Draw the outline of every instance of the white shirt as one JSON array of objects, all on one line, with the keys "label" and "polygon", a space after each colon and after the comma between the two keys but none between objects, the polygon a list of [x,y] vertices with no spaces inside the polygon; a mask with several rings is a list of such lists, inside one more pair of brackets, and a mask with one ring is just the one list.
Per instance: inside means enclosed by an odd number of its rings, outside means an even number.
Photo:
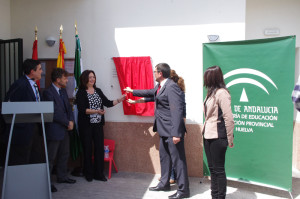
[{"label": "white shirt", "polygon": [[58,88],[53,82],[52,84],[60,96],[60,93],[59,92],[60,88]]},{"label": "white shirt", "polygon": [[34,85],[36,84],[36,82],[30,78],[26,75],[25,75],[29,82],[32,88],[36,98],[37,99],[41,96],[37,96],[36,89]]}]

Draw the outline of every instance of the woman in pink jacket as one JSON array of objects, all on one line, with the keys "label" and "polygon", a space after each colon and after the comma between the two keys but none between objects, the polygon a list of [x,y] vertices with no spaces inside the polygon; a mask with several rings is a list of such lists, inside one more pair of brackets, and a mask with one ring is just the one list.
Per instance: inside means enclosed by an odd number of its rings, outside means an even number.
[{"label": "woman in pink jacket", "polygon": [[207,95],[204,101],[204,109],[205,121],[203,131],[203,139],[205,152],[207,157],[208,165],[211,175],[211,194],[213,199],[222,199],[226,197],[226,190],[227,182],[225,170],[225,156],[228,145],[231,149],[233,146],[233,134],[234,124],[233,115],[231,109],[231,97],[229,92],[225,84],[222,71],[219,66],[212,66],[207,69],[204,74],[204,85],[207,90]]}]

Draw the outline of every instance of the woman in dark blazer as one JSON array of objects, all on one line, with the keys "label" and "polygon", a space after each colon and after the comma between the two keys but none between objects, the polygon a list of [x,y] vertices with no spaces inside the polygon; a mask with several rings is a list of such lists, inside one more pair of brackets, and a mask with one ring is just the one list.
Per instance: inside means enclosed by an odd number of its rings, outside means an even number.
[{"label": "woman in dark blazer", "polygon": [[[121,102],[125,99],[125,94],[116,100],[111,101],[106,97],[100,89],[96,87],[96,77],[94,71],[90,70],[85,70],[80,77],[80,82],[79,89],[76,95],[76,101],[78,109],[78,125],[80,137],[83,146],[84,160],[84,174],[88,182],[92,181],[93,179],[103,181],[107,181],[103,173],[104,157],[104,139],[103,126],[105,123],[104,115],[105,113],[104,106],[111,107]],[[94,166],[92,161],[93,147],[94,149]]]}]

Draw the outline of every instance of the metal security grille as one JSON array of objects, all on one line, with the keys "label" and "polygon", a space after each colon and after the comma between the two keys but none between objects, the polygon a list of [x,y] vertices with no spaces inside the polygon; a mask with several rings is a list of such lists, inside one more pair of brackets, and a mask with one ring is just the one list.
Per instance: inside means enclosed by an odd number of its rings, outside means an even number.
[{"label": "metal security grille", "polygon": [[23,53],[23,40],[21,39],[13,39],[9,40],[0,40],[0,97],[1,101],[3,101],[6,93],[8,90],[11,84],[16,80],[22,75],[22,71]]}]

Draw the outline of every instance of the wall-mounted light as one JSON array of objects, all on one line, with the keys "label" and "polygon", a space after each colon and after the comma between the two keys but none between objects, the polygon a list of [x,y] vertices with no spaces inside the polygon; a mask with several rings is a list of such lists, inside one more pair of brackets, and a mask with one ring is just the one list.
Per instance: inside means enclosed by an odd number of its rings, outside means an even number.
[{"label": "wall-mounted light", "polygon": [[209,35],[207,36],[210,42],[214,42],[218,40],[219,36],[220,35]]},{"label": "wall-mounted light", "polygon": [[53,46],[55,44],[56,40],[54,37],[50,36],[46,38],[46,42],[49,47]]}]

